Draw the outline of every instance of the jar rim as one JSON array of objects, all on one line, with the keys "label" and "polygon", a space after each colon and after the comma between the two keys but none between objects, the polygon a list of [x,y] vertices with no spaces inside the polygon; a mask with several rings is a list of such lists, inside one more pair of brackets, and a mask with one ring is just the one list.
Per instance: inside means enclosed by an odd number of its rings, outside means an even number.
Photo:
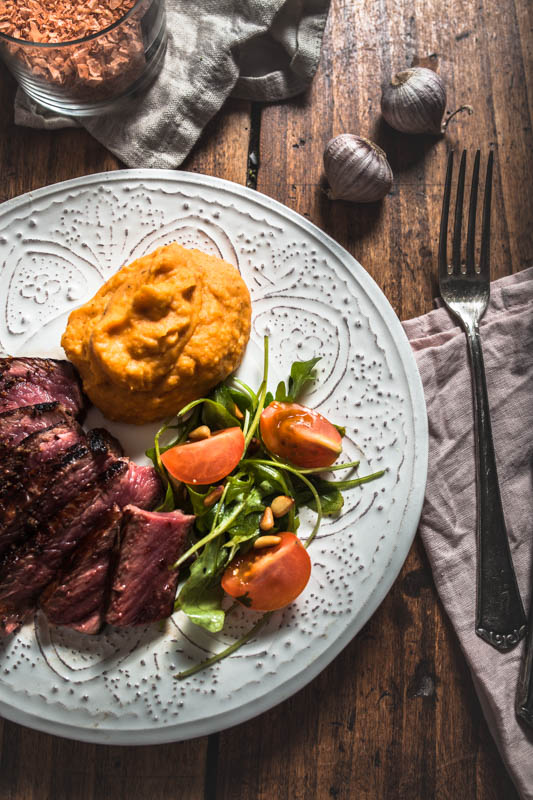
[{"label": "jar rim", "polygon": [[[146,3],[147,0],[136,0],[133,6],[122,16],[110,25],[100,30],[83,37],[75,39],[58,42],[39,42],[13,37],[0,31],[0,41],[3,40],[22,46],[29,47],[56,48],[82,44],[92,41],[110,32],[124,22],[127,18],[131,16],[134,12],[141,4]],[[155,0],[150,0],[150,5]]]}]

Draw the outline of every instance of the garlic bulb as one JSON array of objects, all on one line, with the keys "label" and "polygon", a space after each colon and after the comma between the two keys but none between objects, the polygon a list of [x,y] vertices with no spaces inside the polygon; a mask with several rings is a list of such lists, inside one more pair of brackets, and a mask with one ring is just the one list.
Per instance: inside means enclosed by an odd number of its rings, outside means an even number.
[{"label": "garlic bulb", "polygon": [[330,186],[329,196],[333,199],[338,199],[364,203],[380,200],[390,191],[393,180],[393,174],[384,152],[377,145],[366,138],[351,134],[342,134],[329,141],[324,152],[324,167]]},{"label": "garlic bulb", "polygon": [[412,67],[396,74],[391,80],[389,84],[384,86],[382,91],[381,106],[382,115],[391,127],[405,133],[426,133],[439,134],[443,132],[441,127],[446,105],[446,93],[442,79],[432,70],[422,67]]}]

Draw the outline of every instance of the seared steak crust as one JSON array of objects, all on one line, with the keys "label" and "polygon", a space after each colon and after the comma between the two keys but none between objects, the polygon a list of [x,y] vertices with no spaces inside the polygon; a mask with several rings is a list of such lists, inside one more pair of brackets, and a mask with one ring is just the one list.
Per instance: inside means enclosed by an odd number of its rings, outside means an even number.
[{"label": "seared steak crust", "polygon": [[66,560],[84,538],[95,531],[101,523],[102,518],[115,503],[120,507],[132,502],[150,507],[161,497],[161,484],[155,470],[149,467],[141,467],[126,459],[116,459],[99,478],[93,480],[57,513],[39,528],[37,534],[16,549],[9,552],[5,558],[0,573],[0,635],[15,632],[32,613],[42,592],[54,579]]},{"label": "seared steak crust", "polygon": [[48,619],[53,624],[64,625],[84,633],[97,634],[103,624],[110,581],[110,569],[115,547],[117,543],[122,513],[118,505],[114,505],[100,516],[97,527],[86,536],[62,569],[60,575],[45,591],[40,599],[40,605]]},{"label": "seared steak crust", "polygon": [[[24,472],[13,478],[11,491],[5,493],[0,499],[0,554],[4,553],[10,545],[33,535],[46,520],[57,513],[64,505],[77,496],[80,491],[103,472],[116,457],[98,438],[96,449],[92,449],[93,440],[82,435],[79,441],[44,464],[40,463],[24,477]],[[56,448],[58,442],[52,442]]]},{"label": "seared steak crust", "polygon": [[[37,431],[24,438],[20,444],[5,451],[0,464],[0,498],[13,493],[33,481],[37,472],[61,457],[67,451],[74,446],[85,442],[85,435],[83,431],[73,418],[63,417],[62,421],[55,425]],[[0,508],[0,520],[3,513]]]},{"label": "seared steak crust", "polygon": [[86,435],[88,444],[93,454],[97,455],[99,453],[104,454],[108,451],[118,457],[123,456],[123,449],[119,441],[105,429],[101,428],[90,429]]},{"label": "seared steak crust", "polygon": [[16,408],[0,414],[0,453],[4,454],[8,449],[16,446],[25,438],[31,434],[43,429],[53,426],[64,420],[65,416],[70,416],[70,412],[58,402],[50,402]]},{"label": "seared steak crust", "polygon": [[89,485],[42,527],[34,538],[9,554],[0,573],[0,635],[15,632],[24,622],[35,608],[39,597],[48,584],[52,582],[62,565],[82,540],[97,528],[103,515],[114,505],[116,495],[123,491],[122,483],[128,480],[128,464],[119,460],[113,463],[100,478]]},{"label": "seared steak crust", "polygon": [[79,377],[73,365],[65,360],[34,358],[7,358],[0,358],[0,412],[4,412],[23,406],[52,402],[59,402],[80,419],[84,416],[88,402],[83,393]]},{"label": "seared steak crust", "polygon": [[129,505],[124,508],[121,552],[112,588],[110,605],[106,617],[108,623],[115,626],[121,626],[151,623],[167,617],[172,613],[179,572],[170,568],[184,550],[187,534],[194,520],[194,516],[189,516],[180,511],[168,512],[151,512]]}]

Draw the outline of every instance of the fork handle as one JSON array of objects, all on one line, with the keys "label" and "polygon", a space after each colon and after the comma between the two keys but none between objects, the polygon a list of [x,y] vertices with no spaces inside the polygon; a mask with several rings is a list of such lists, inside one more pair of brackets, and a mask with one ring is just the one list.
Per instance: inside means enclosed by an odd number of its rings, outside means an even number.
[{"label": "fork handle", "polygon": [[520,718],[533,729],[533,601],[530,605],[527,637],[523,654],[520,673],[515,700],[515,709],[517,716]]},{"label": "fork handle", "polygon": [[513,567],[500,494],[492,435],[485,371],[478,325],[475,321],[466,331],[468,346],[472,367],[474,397],[477,462],[477,539],[478,545],[476,615],[476,634],[500,651],[506,651],[513,647],[526,635],[526,619]]}]

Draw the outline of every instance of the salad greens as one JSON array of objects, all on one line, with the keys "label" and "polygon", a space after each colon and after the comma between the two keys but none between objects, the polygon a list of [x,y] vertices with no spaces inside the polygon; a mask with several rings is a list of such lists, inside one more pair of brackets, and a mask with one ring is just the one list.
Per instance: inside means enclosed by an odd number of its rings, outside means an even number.
[{"label": "salad greens", "polygon": [[[257,392],[233,376],[213,389],[209,396],[189,403],[172,421],[165,423],[155,436],[153,447],[147,451],[166,488],[165,499],[158,509],[163,512],[182,507],[197,517],[187,549],[173,567],[182,569],[183,578],[175,603],[175,610],[181,609],[191,621],[211,632],[221,631],[228,611],[224,611],[221,578],[227,566],[236,556],[247,552],[264,532],[258,526],[266,507],[277,495],[286,495],[295,501],[284,516],[275,520],[275,526],[268,534],[299,530],[299,511],[306,506],[316,513],[315,525],[303,545],[307,548],[316,535],[323,517],[338,515],[343,507],[343,492],[382,476],[384,471],[346,480],[326,480],[322,476],[325,472],[357,469],[359,462],[343,463],[324,468],[301,468],[291,465],[267,451],[260,438],[259,423],[264,408],[273,400],[290,403],[297,401],[307,387],[316,380],[315,367],[320,358],[293,362],[288,380],[278,384],[275,395],[268,391],[268,338],[265,336],[263,378]],[[244,454],[236,468],[223,482],[223,486],[194,486],[176,482],[165,468],[160,457],[166,450],[187,441],[191,432],[203,424],[213,431],[237,427],[242,429],[245,441]],[[268,611],[243,638],[210,659],[176,676],[181,679],[228,655],[251,638],[273,614]],[[336,426],[342,436],[345,430]]]},{"label": "salad greens", "polygon": [[316,357],[307,361],[293,363],[287,385],[282,381],[278,384],[275,396],[267,392],[267,397],[264,404],[267,405],[274,400],[281,402],[295,402],[302,394],[308,383],[313,383],[315,379],[314,372],[314,368],[320,359],[320,357]]}]

